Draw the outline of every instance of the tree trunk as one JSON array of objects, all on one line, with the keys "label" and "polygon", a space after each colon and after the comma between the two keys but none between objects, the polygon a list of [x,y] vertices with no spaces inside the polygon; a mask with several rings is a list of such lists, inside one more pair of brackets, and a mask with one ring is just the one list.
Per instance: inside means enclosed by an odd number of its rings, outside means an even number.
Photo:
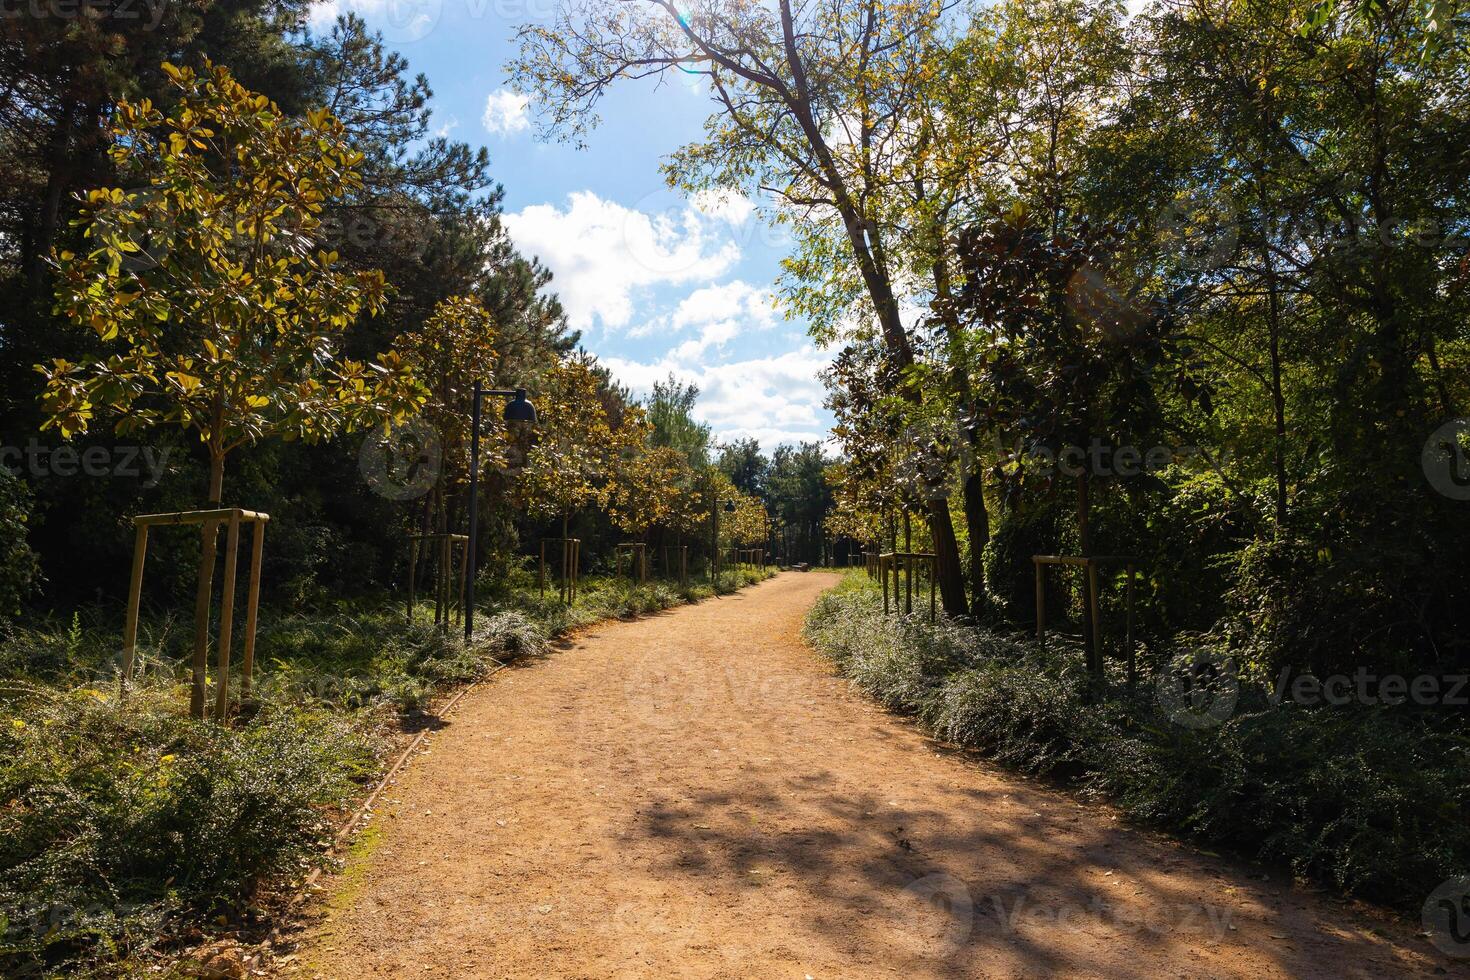
[{"label": "tree trunk", "polygon": [[1274,432],[1275,510],[1277,532],[1279,536],[1286,526],[1288,514],[1287,495],[1286,452],[1287,441],[1280,347],[1281,330],[1279,304],[1274,268],[1268,253],[1265,257],[1267,265],[1269,349],[1270,360]]},{"label": "tree trunk", "polygon": [[1269,220],[1270,212],[1264,189],[1264,176],[1257,170],[1256,178],[1261,189],[1259,196],[1262,224],[1259,247],[1267,291],[1267,321],[1269,342],[1270,382],[1273,411],[1274,439],[1273,447],[1275,523],[1276,535],[1281,537],[1287,522],[1286,428],[1280,344],[1281,332],[1280,298],[1270,245],[1271,224]]},{"label": "tree trunk", "polygon": [[[211,600],[219,521],[206,521],[202,526],[202,546],[196,586],[190,708],[192,717],[201,720],[205,717],[206,691]],[[215,510],[221,506],[224,455],[213,449],[211,453],[208,507]]]},{"label": "tree trunk", "polygon": [[[870,247],[866,221],[844,197],[838,203],[849,240],[879,321],[887,353],[900,371],[913,365],[913,351],[902,325],[897,302],[886,270],[879,266]],[[931,501],[929,505],[931,534],[936,554],[936,571],[946,615],[962,616],[968,613],[963,572],[959,559],[958,546],[947,501]],[[904,385],[899,394],[914,405],[921,404],[923,394],[912,385]]]},{"label": "tree trunk", "polygon": [[[988,543],[990,528],[984,495],[982,466],[978,434],[973,424],[974,403],[968,374],[957,366],[952,372],[952,381],[960,406],[972,415],[960,425],[969,452],[962,462],[964,515],[970,552],[970,613],[976,616],[983,614],[985,602],[985,584],[983,552]],[[953,304],[948,254],[942,231],[936,233],[938,252],[931,269],[940,316],[951,345],[951,364],[958,363],[956,352],[961,336],[961,327]]]},{"label": "tree trunk", "polygon": [[46,267],[45,257],[49,254],[59,222],[61,203],[72,178],[73,150],[71,146],[71,136],[78,108],[74,102],[68,101],[62,107],[48,143],[46,158],[47,182],[33,223],[28,222],[28,228],[33,228],[29,251],[24,258],[26,283],[33,297],[40,294]]},{"label": "tree trunk", "polygon": [[[1094,579],[1091,567],[1084,567],[1083,588],[1083,613],[1084,645],[1088,653],[1088,671],[1094,682],[1100,681],[1102,673],[1102,653],[1097,640],[1097,625],[1094,621],[1092,586]],[[1085,471],[1078,476],[1077,493],[1079,544],[1082,558],[1091,558],[1093,554],[1090,531],[1090,477]]]},{"label": "tree trunk", "polygon": [[963,576],[959,558],[957,542],[947,499],[937,499],[930,502],[930,524],[936,558],[936,570],[944,612],[950,616],[964,616],[968,611]]},{"label": "tree trunk", "polygon": [[[990,529],[987,507],[984,498],[983,476],[978,456],[972,458],[972,462],[963,484],[964,510],[968,536],[971,567],[970,571],[971,615],[978,616],[983,614],[986,602],[985,598],[984,549],[988,544]],[[973,453],[977,439],[972,432],[969,436]]]}]

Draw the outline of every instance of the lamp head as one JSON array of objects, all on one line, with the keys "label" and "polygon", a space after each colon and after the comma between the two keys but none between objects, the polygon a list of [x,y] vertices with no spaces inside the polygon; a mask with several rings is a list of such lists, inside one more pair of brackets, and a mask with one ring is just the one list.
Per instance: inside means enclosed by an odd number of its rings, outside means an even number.
[{"label": "lamp head", "polygon": [[522,388],[517,388],[511,401],[507,402],[503,411],[503,419],[508,422],[523,422],[533,424],[537,422],[537,415],[535,407],[528,399],[526,389]]},{"label": "lamp head", "polygon": [[733,513],[737,509],[733,499],[727,499],[724,506],[725,513]]}]

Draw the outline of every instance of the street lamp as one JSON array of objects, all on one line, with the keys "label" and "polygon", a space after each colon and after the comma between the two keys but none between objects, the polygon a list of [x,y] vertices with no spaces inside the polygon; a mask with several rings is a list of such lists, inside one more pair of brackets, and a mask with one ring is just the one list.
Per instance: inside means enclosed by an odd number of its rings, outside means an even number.
[{"label": "street lamp", "polygon": [[[712,586],[717,586],[717,580],[719,560],[719,508],[717,500],[711,510],[713,529],[713,533],[711,545],[710,566],[710,576]],[[726,513],[734,513],[736,509],[733,499],[727,499],[723,508]]]},{"label": "street lamp", "polygon": [[535,405],[528,400],[526,388],[506,389],[483,389],[477,380],[474,385],[472,404],[472,428],[470,474],[466,581],[465,639],[468,644],[472,636],[475,605],[475,590],[477,567],[478,480],[481,411],[481,398],[486,395],[510,398],[503,410],[503,419],[507,422],[536,424],[537,416]]}]

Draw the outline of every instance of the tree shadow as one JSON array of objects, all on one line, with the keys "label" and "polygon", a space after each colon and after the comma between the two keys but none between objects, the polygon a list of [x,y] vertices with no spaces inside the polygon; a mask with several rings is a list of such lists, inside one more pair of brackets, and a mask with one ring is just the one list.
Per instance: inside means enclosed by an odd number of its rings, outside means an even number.
[{"label": "tree shadow", "polygon": [[664,796],[643,807],[626,833],[653,854],[652,876],[722,881],[742,890],[776,882],[794,899],[783,903],[782,913],[803,934],[820,937],[834,960],[856,945],[876,951],[885,969],[899,974],[1151,977],[1163,975],[1256,975],[1273,970],[1295,977],[1391,976],[1431,962],[1448,974],[1456,968],[1393,923],[1377,938],[1349,913],[1313,894],[1271,883],[1257,870],[1107,823],[1107,817],[1050,791],[1023,785],[974,785],[950,788],[931,806],[899,805],[873,789],[851,793],[851,782],[825,769],[779,775],[743,773],[738,781],[680,798]]}]

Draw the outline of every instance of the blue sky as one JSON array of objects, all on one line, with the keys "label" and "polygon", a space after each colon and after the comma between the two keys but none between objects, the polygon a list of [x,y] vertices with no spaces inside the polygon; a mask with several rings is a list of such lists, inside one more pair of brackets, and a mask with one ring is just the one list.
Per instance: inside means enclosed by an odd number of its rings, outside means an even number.
[{"label": "blue sky", "polygon": [[741,196],[687,198],[666,188],[658,168],[664,155],[698,137],[710,104],[691,78],[656,86],[645,81],[618,86],[601,108],[602,124],[587,137],[585,149],[536,139],[535,108],[509,90],[503,68],[514,52],[514,34],[520,23],[551,18],[556,0],[327,0],[314,10],[313,29],[324,31],[338,12],[355,11],[428,79],[435,93],[435,126],[452,138],[489,148],[494,175],[506,188],[506,224],[522,252],[538,256],[556,276],[554,286],[589,349],[638,395],[671,373],[702,388],[698,412],[721,440],[755,436],[767,452],[780,443],[826,438],[831,417],[823,407],[819,373],[831,358],[812,344],[802,323],[787,321],[775,310],[771,292],[786,245],[780,230],[762,221],[756,203]]}]

